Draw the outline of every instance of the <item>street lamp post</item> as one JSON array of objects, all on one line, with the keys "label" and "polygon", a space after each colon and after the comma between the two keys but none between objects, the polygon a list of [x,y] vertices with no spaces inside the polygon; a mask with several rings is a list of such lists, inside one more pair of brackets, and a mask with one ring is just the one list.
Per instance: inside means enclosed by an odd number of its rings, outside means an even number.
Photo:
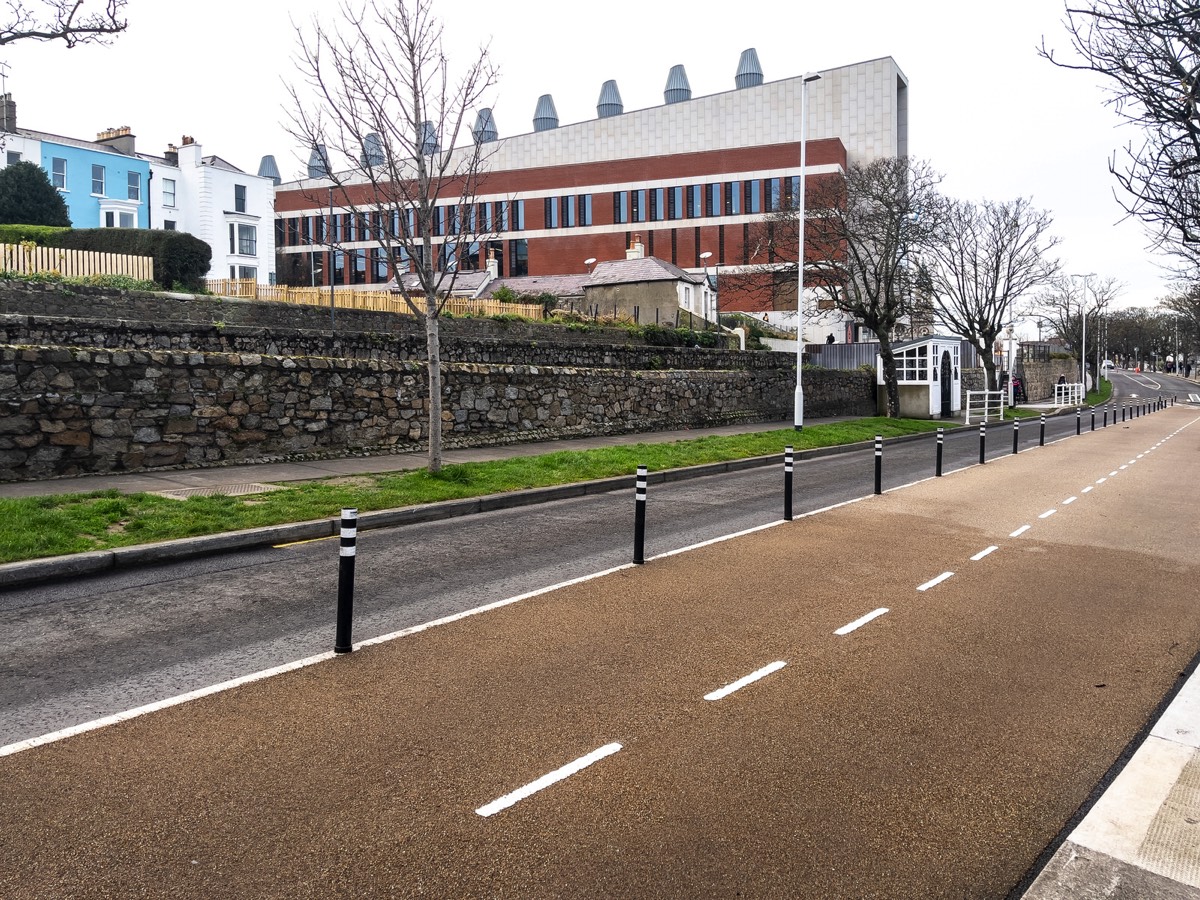
[{"label": "street lamp post", "polygon": [[331,233],[334,226],[333,198],[334,190],[332,183],[329,188],[329,224],[327,230],[330,246],[328,265],[329,297],[331,320],[331,331],[336,330],[335,306],[335,295],[334,276],[335,272],[334,257],[334,244],[335,236]]},{"label": "street lamp post", "polygon": [[822,74],[813,72],[803,76],[800,115],[800,164],[798,210],[798,266],[796,385],[794,400],[794,429],[799,432],[803,428],[804,404],[802,381],[803,352],[804,348],[804,308],[805,226],[806,161],[807,101],[808,84],[822,79]]},{"label": "street lamp post", "polygon": [[[709,298],[710,284],[707,271],[707,259],[713,255],[711,251],[706,251],[700,254],[700,258],[703,266],[705,291],[704,296],[704,317],[706,321],[706,331],[709,315]],[[718,322],[718,333],[719,331],[719,320]]]}]

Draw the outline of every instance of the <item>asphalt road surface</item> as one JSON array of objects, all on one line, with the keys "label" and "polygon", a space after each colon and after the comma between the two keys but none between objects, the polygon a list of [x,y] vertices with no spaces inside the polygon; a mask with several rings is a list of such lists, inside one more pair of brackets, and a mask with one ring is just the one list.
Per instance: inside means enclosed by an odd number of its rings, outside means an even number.
[{"label": "asphalt road surface", "polygon": [[[1180,406],[1014,456],[1006,446],[987,464],[607,575],[124,723],[0,758],[0,896],[456,896],[1005,897],[1124,750],[1200,647],[1200,609],[1195,601],[1200,411]],[[6,728],[18,735],[75,719],[74,699],[93,695],[99,710],[140,704],[134,689],[178,670],[177,691],[292,644],[328,650],[332,631],[332,541],[6,596],[8,623],[39,622],[5,647],[5,687],[43,678],[5,711]],[[632,498],[611,496],[362,537],[359,637],[627,562]],[[658,488],[651,501],[649,555],[778,520],[780,473],[760,472]],[[855,498],[871,491],[870,455],[852,454],[800,468],[797,511],[834,502],[840,477]],[[930,442],[892,447],[885,488],[931,474]],[[575,761],[580,770],[526,797],[522,790]],[[959,438],[952,453],[962,467],[979,447]],[[104,670],[105,647],[122,662]]]},{"label": "asphalt road surface", "polygon": [[[332,646],[337,586],[337,541],[330,540],[151,567],[42,587],[0,592],[0,746],[132,708],[328,650]],[[368,638],[618,565],[632,558],[632,491],[361,534],[356,577],[355,639]],[[718,477],[654,486],[648,506],[647,553],[660,553],[775,520],[782,515],[782,472],[760,469]],[[794,490],[796,515],[859,497],[873,491],[873,451],[865,451],[797,463]],[[884,490],[932,475],[936,439],[931,435],[912,443],[888,445],[883,466]],[[1141,404],[1189,385],[1181,379],[1118,372],[1114,375],[1121,401]],[[979,463],[979,437],[974,431],[948,435],[944,451],[944,472]],[[1045,427],[1048,442],[1081,432],[1091,437],[1091,415],[1052,418]],[[994,460],[1012,453],[1013,428],[992,425],[985,441],[986,458]],[[1021,450],[1038,447],[1040,423],[1026,420],[1016,436]],[[1103,435],[1104,411],[1098,411],[1094,426]]]}]

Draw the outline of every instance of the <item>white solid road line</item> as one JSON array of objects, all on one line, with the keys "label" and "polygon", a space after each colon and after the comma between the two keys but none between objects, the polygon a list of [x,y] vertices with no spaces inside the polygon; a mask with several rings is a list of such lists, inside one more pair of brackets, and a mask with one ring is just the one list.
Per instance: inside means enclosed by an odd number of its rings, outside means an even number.
[{"label": "white solid road line", "polygon": [[765,677],[770,674],[781,669],[786,666],[786,661],[776,661],[721,688],[704,695],[704,700],[713,701],[722,699],[750,684]]},{"label": "white solid road line", "polygon": [[947,571],[917,587],[917,591],[924,592],[954,576],[953,572]]},{"label": "white solid road line", "polygon": [[975,556],[970,557],[971,561],[979,561],[999,549],[998,546],[993,545],[974,555]]},{"label": "white solid road line", "polygon": [[868,623],[874,619],[889,612],[889,608],[880,608],[834,631],[835,635],[842,636],[850,633]]},{"label": "white solid road line", "polygon": [[501,811],[557,782],[565,779],[600,760],[621,750],[623,745],[614,742],[606,745],[564,766],[545,775],[538,779],[475,810],[477,814],[483,817],[489,817]]}]

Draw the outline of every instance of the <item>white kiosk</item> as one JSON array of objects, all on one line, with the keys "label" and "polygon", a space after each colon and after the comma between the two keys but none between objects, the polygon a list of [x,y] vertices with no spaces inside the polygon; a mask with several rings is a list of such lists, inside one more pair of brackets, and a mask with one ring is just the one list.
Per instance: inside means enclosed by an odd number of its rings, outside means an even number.
[{"label": "white kiosk", "polygon": [[[907,418],[954,418],[962,408],[960,352],[960,340],[955,337],[932,335],[917,339],[893,344],[899,395],[899,416]],[[877,386],[879,408],[886,409],[886,394],[884,386],[882,358],[877,354]]]}]

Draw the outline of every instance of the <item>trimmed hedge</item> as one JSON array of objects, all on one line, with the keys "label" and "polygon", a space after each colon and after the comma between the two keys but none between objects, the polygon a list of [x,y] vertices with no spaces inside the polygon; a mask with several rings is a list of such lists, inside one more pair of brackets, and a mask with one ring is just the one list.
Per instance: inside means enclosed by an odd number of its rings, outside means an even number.
[{"label": "trimmed hedge", "polygon": [[167,291],[179,286],[188,290],[200,290],[211,265],[212,248],[207,243],[192,235],[177,231],[119,228],[99,228],[74,230],[47,237],[46,245],[72,249],[153,257],[156,280]]},{"label": "trimmed hedge", "polygon": [[18,244],[23,242],[30,241],[40,246],[45,246],[49,237],[71,230],[64,227],[16,224],[2,224],[0,228],[0,244]]}]

